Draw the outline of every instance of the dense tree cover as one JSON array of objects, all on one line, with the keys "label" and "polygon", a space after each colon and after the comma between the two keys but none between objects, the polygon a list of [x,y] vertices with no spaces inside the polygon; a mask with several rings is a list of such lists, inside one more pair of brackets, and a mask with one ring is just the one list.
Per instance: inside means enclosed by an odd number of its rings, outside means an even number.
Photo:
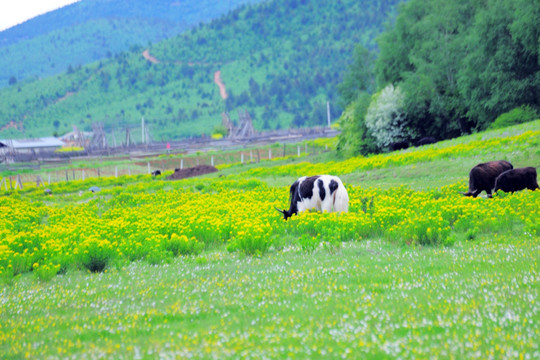
[{"label": "dense tree cover", "polygon": [[[106,131],[121,135],[127,126],[139,126],[143,115],[154,139],[172,139],[211,133],[213,128],[221,122],[221,112],[228,111],[235,122],[239,110],[248,110],[257,130],[326,124],[326,102],[330,100],[332,117],[337,118],[343,109],[338,102],[337,87],[351,61],[355,43],[371,50],[375,48],[375,37],[383,30],[383,24],[399,0],[339,0],[328,2],[312,0],[274,0],[255,5],[245,5],[208,24],[202,24],[174,38],[149,46],[150,53],[159,63],[152,63],[142,58],[143,46],[133,47],[130,52],[113,54],[110,59],[86,66],[71,66],[66,73],[38,81],[18,82],[0,92],[6,102],[0,103],[0,126],[12,121],[18,126],[1,129],[0,137],[30,137],[70,131],[73,124],[84,130],[90,130],[93,122],[104,122]],[[221,70],[221,75],[227,89],[228,98],[224,101],[212,79],[216,70]],[[374,85],[374,77],[367,80]]]},{"label": "dense tree cover", "polygon": [[[403,138],[411,142],[428,135],[438,139],[449,138],[486,128],[500,115],[522,105],[527,105],[534,110],[540,109],[540,6],[535,1],[521,0],[487,0],[481,1],[459,0],[450,2],[441,0],[412,0],[399,6],[396,21],[378,39],[380,51],[374,66],[370,66],[370,62],[358,56],[340,88],[342,97],[347,105],[354,109],[354,102],[365,103],[364,95],[356,99],[359,93],[370,90],[369,86],[363,86],[357,90],[345,84],[352,78],[375,76],[378,89],[383,89],[389,84],[399,87],[405,95],[404,106],[406,125],[400,134],[387,134],[397,141]],[[347,130],[342,134],[341,145],[350,154],[365,153],[365,146],[351,149],[352,138],[361,136]],[[344,129],[365,129],[366,113],[361,111],[354,117],[342,117],[342,122],[352,121],[359,123],[353,126],[344,124]],[[389,148],[371,136],[379,151]]]},{"label": "dense tree cover", "polygon": [[226,1],[200,0],[179,1],[159,0],[150,1],[142,0],[84,0],[37,17],[17,26],[0,32],[0,48],[3,54],[0,58],[0,87],[8,86],[8,80],[14,75],[20,80],[32,77],[42,77],[62,73],[70,66],[84,65],[127,50],[134,45],[145,46],[149,43],[165,39],[178,34],[202,22],[207,22],[232,10],[242,4],[260,2],[264,0],[230,0]]}]

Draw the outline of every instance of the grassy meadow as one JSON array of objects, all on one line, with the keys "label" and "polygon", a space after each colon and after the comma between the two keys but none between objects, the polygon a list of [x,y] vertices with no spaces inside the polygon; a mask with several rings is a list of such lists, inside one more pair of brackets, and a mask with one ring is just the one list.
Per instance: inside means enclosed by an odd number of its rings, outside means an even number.
[{"label": "grassy meadow", "polygon": [[[540,191],[523,191],[513,194],[497,193],[493,199],[464,197],[470,168],[480,162],[505,158],[516,167],[540,166],[540,120],[529,123],[388,154],[346,159],[336,158],[334,152],[299,157],[289,156],[259,163],[221,166],[220,171],[203,177],[175,181],[138,175],[51,184],[52,195],[45,194],[42,187],[26,183],[23,191],[0,191],[0,359],[37,358],[112,358],[116,359],[231,358],[386,358],[535,359],[540,357],[539,271],[540,249]],[[273,207],[287,207],[289,185],[299,176],[327,173],[340,175],[350,195],[350,211],[346,214],[303,213],[285,222]],[[97,194],[87,191],[92,184],[102,188]]]}]

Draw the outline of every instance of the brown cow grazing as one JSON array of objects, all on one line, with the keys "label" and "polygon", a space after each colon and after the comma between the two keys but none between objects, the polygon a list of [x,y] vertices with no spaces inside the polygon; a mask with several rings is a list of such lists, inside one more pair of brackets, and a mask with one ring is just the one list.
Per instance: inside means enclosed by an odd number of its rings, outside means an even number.
[{"label": "brown cow grazing", "polygon": [[400,141],[389,144],[389,147],[391,151],[394,151],[406,149],[409,147],[409,143],[406,141]]},{"label": "brown cow grazing", "polygon": [[513,169],[512,164],[507,161],[502,160],[498,161],[494,161],[478,164],[471,169],[469,176],[469,191],[462,195],[477,197],[482,191],[486,191],[488,197],[492,198],[492,190],[495,186],[495,181],[498,176],[505,171]]},{"label": "brown cow grazing", "polygon": [[501,190],[505,192],[513,192],[525,189],[534,190],[539,188],[537,181],[537,170],[533,167],[527,167],[523,168],[518,168],[506,171],[500,174],[495,181],[495,185],[494,192]]},{"label": "brown cow grazing", "polygon": [[422,138],[415,143],[416,148],[417,147],[435,143],[438,141],[433,137],[426,137]]}]

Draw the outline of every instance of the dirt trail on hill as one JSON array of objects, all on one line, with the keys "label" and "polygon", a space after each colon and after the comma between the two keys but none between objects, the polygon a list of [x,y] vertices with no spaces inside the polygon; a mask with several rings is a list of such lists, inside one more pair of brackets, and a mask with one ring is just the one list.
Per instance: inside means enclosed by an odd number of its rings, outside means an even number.
[{"label": "dirt trail on hill", "polygon": [[150,54],[148,49],[145,49],[142,54],[144,58],[152,63],[156,64],[160,63],[158,62],[160,61],[151,55]]},{"label": "dirt trail on hill", "polygon": [[221,79],[221,71],[219,70],[214,73],[214,82],[218,85],[222,99],[227,99],[228,95],[224,84]]},{"label": "dirt trail on hill", "polygon": [[[226,99],[228,98],[228,93],[227,95],[225,84],[222,82],[221,77],[221,71],[219,70],[214,73],[214,82],[219,88],[221,98],[225,100]],[[145,49],[142,54],[145,59],[150,62],[154,64],[158,64],[161,62],[160,61],[149,53],[149,49]],[[188,64],[189,66],[200,65],[209,65],[205,63],[189,62]],[[179,65],[183,65],[182,64],[181,62],[175,62],[175,64]],[[213,65],[217,65],[219,64],[215,64]]]}]

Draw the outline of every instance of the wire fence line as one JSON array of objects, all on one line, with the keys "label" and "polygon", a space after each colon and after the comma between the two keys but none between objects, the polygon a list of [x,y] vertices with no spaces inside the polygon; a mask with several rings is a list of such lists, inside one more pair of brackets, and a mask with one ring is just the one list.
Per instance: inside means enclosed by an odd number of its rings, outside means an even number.
[{"label": "wire fence line", "polygon": [[23,172],[12,175],[0,177],[0,191],[4,191],[22,189],[26,186],[33,185],[37,187],[49,185],[55,183],[92,179],[103,177],[119,177],[129,175],[151,175],[158,170],[162,172],[194,167],[201,165],[219,166],[225,164],[252,163],[271,160],[282,157],[299,157],[311,154],[316,154],[328,151],[328,146],[322,147],[303,145],[292,146],[283,144],[283,146],[264,149],[256,149],[227,153],[203,154],[196,156],[187,156],[178,158],[168,157],[131,159],[116,165],[108,165],[92,167],[81,167],[60,169],[54,166],[36,169],[30,172]]}]

